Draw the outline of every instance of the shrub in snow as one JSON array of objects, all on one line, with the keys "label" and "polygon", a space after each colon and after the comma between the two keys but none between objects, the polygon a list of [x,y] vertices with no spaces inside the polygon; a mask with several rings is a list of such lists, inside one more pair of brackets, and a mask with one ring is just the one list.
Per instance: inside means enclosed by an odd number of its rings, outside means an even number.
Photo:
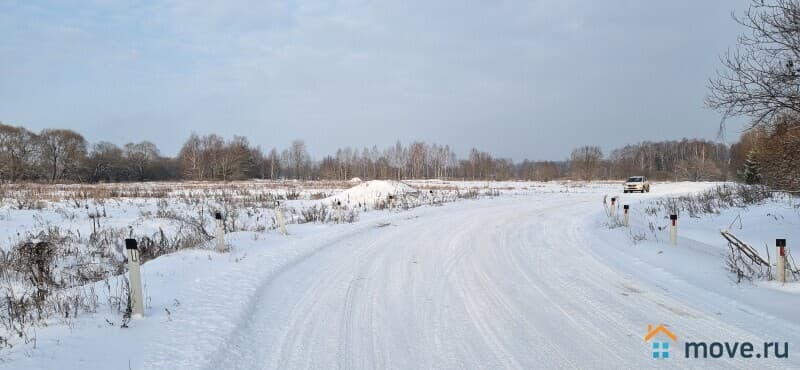
[{"label": "shrub in snow", "polygon": [[698,217],[702,214],[717,214],[722,209],[736,207],[745,207],[749,205],[760,204],[769,199],[773,199],[774,193],[764,186],[756,185],[732,184],[722,184],[702,192],[674,197],[670,197],[659,199],[653,202],[652,207],[648,212],[654,214],[658,211],[662,211],[666,214],[687,214],[691,217]]},{"label": "shrub in snow", "polygon": [[330,222],[335,223],[352,223],[358,220],[358,214],[356,210],[337,207],[330,207],[323,205],[314,205],[310,207],[301,209],[300,213],[301,215],[300,223],[326,223]]}]

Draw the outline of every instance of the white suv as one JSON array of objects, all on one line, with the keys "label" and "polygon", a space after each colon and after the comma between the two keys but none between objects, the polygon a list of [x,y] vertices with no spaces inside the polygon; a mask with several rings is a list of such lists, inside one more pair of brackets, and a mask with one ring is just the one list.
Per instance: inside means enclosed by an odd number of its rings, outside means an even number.
[{"label": "white suv", "polygon": [[624,190],[623,188],[624,193],[640,192],[643,193],[650,191],[650,185],[648,181],[645,176],[633,176],[628,178],[624,185]]}]

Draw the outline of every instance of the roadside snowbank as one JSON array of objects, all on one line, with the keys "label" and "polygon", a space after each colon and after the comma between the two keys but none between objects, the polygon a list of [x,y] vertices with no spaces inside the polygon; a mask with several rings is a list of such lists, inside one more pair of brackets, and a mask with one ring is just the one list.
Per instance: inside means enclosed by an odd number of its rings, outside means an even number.
[{"label": "roadside snowbank", "polygon": [[131,320],[125,328],[120,328],[121,320],[119,313],[108,308],[109,296],[121,287],[123,276],[111,277],[108,283],[98,282],[84,287],[95,293],[100,304],[96,313],[82,315],[69,321],[69,326],[54,321],[47,327],[37,328],[34,347],[22,345],[0,351],[0,369],[113,369],[122,368],[145,369],[191,369],[207,362],[224,343],[225,339],[244,325],[253,305],[253,301],[270,277],[308,257],[339,239],[375,228],[378,224],[392,222],[406,216],[374,212],[358,223],[339,225],[311,224],[292,225],[292,236],[284,237],[276,233],[239,232],[226,235],[226,243],[233,248],[229,253],[221,254],[212,250],[200,249],[184,250],[163,256],[142,265],[142,279],[146,302],[144,318]]},{"label": "roadside snowbank", "polygon": [[[630,205],[630,228],[624,228],[618,220],[615,227],[609,228],[609,224],[615,224],[605,213],[598,212],[593,220],[587,218],[587,228],[594,228],[597,236],[593,249],[595,255],[625,275],[655,288],[670,292],[672,296],[704,308],[730,320],[746,321],[741,312],[764,319],[755,321],[764,325],[774,318],[797,323],[797,306],[800,282],[778,283],[774,281],[738,279],[725,263],[730,249],[720,233],[720,229],[727,229],[760,252],[765,257],[770,253],[774,265],[775,238],[787,238],[790,248],[800,240],[800,205],[796,199],[781,198],[754,205],[721,209],[717,214],[699,213],[692,217],[684,213],[678,219],[678,245],[669,245],[669,219],[660,211],[654,214],[656,197],[626,197],[621,203]],[[617,215],[621,221],[621,209]],[[764,326],[760,330],[770,332]]]}]

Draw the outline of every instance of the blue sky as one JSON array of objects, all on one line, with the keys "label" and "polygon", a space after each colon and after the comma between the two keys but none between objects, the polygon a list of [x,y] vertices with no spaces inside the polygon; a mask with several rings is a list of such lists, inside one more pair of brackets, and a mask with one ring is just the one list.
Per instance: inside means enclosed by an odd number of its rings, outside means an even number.
[{"label": "blue sky", "polygon": [[[245,135],[261,148],[284,147],[293,139],[303,138],[316,158],[343,146],[388,145],[396,141],[422,140],[452,145],[461,155],[474,146],[512,159],[564,159],[575,146],[593,144],[608,149],[633,142],[691,137],[715,138],[721,115],[702,106],[707,82],[718,66],[718,56],[733,45],[741,29],[731,20],[731,12],[744,10],[748,1],[492,1],[484,2],[462,1],[306,1],[300,2],[236,1],[214,2],[178,0],[156,1],[0,1],[0,121],[33,129],[64,127],[79,131],[91,141],[108,140],[119,144],[147,139],[156,142],[165,154],[174,155],[191,132]],[[726,141],[736,141],[741,123],[741,119],[729,125]]]}]

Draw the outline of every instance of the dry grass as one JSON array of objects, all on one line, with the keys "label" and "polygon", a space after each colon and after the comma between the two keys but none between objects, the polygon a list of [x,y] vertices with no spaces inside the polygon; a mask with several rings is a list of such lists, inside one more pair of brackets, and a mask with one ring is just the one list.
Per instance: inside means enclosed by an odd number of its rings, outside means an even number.
[{"label": "dry grass", "polygon": [[253,180],[246,181],[216,182],[185,181],[181,182],[114,183],[108,184],[56,184],[22,183],[3,184],[0,188],[0,201],[6,198],[21,199],[35,199],[39,201],[55,202],[77,200],[100,200],[133,198],[144,199],[174,198],[194,194],[217,194],[222,192],[241,197],[255,197],[259,194],[272,193],[284,194],[289,197],[299,197],[302,192],[307,192],[311,198],[320,196],[315,194],[326,194],[333,190],[349,188],[351,186],[348,182],[333,181]]}]

